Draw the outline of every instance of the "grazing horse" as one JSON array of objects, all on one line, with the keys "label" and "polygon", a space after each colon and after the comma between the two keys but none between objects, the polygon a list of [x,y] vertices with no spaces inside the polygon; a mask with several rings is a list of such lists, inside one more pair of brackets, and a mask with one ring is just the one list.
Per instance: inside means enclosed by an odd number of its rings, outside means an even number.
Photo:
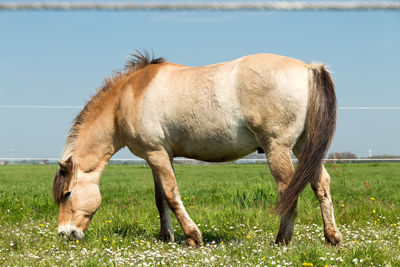
[{"label": "grazing horse", "polygon": [[[342,236],[336,227],[330,191],[330,178],[322,163],[335,131],[336,119],[336,100],[333,81],[323,64],[307,64],[299,60],[271,54],[259,54],[247,56],[223,63],[199,67],[190,67],[166,62],[163,58],[152,58],[146,53],[138,53],[128,62],[126,69],[105,80],[104,86],[86,105],[76,118],[68,136],[53,186],[54,199],[59,206],[58,228],[59,234],[81,239],[101,201],[98,185],[101,174],[111,156],[126,145],[133,154],[146,160],[152,171],[154,179],[156,204],[160,215],[160,239],[174,241],[174,236],[169,210],[173,211],[183,230],[189,245],[199,245],[203,242],[201,232],[186,211],[180,196],[172,163],[174,157],[186,157],[211,162],[231,161],[252,153],[260,147],[265,151],[271,172],[275,179],[280,196],[277,207],[281,220],[276,242],[287,244],[292,240],[298,197],[309,181],[320,203],[326,241],[334,246],[342,242]],[[291,151],[300,159],[297,169],[292,166]]]}]

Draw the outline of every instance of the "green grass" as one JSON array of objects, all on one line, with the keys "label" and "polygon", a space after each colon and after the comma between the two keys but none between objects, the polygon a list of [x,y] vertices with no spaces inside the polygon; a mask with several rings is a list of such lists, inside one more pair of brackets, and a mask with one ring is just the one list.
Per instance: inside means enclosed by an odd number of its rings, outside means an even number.
[{"label": "green grass", "polygon": [[0,166],[0,265],[94,265],[188,265],[234,265],[262,266],[289,265],[300,266],[305,263],[311,263],[315,266],[333,265],[340,266],[356,265],[369,266],[400,266],[400,164],[345,164],[327,166],[332,178],[332,195],[334,202],[336,221],[344,237],[344,242],[340,248],[325,247],[322,223],[318,202],[309,186],[300,196],[294,241],[288,246],[272,246],[278,228],[279,218],[272,212],[277,194],[274,181],[266,165],[175,166],[182,199],[190,215],[202,231],[205,245],[196,249],[186,247],[184,235],[174,216],[172,215],[176,238],[175,244],[158,242],[159,220],[154,198],[154,187],[150,169],[142,166],[108,166],[102,176],[100,187],[103,199],[101,207],[94,218],[84,240],[77,242],[58,238],[56,231],[58,209],[54,204],[50,193],[56,166]]}]

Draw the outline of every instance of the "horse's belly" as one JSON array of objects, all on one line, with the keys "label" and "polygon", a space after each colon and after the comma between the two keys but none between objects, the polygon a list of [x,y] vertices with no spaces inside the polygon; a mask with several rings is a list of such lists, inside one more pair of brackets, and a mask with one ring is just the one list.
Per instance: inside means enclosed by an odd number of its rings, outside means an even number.
[{"label": "horse's belly", "polygon": [[242,127],[238,128],[227,128],[199,129],[195,130],[191,133],[187,132],[187,129],[183,131],[177,130],[174,136],[174,141],[172,145],[174,156],[180,156],[195,159],[214,162],[220,162],[238,159],[255,151],[259,145],[254,136],[247,128]]}]

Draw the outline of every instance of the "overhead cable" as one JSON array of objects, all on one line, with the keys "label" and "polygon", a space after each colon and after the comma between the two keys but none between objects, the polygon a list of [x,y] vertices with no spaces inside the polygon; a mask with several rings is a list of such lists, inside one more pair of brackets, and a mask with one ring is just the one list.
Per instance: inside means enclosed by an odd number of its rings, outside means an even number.
[{"label": "overhead cable", "polygon": [[65,11],[82,10],[124,11],[147,10],[171,11],[188,10],[194,11],[199,10],[224,11],[261,10],[279,10],[283,11],[310,10],[331,10],[338,11],[361,10],[400,10],[400,2],[396,1],[377,1],[371,2],[367,1],[297,1],[293,2],[283,1],[257,1],[235,2],[231,1],[227,2],[147,2],[127,2],[68,2],[43,1],[39,2],[0,2],[0,10],[61,10]]}]

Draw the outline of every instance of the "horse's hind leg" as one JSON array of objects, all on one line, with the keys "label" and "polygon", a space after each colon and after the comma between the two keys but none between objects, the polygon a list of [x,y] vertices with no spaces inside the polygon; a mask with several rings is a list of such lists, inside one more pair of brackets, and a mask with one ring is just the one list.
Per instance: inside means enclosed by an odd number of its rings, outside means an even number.
[{"label": "horse's hind leg", "polygon": [[[294,168],[291,159],[291,150],[289,147],[276,144],[276,142],[272,142],[267,148],[263,148],[266,152],[270,170],[275,179],[278,188],[279,194],[283,193],[293,177],[294,173]],[[281,220],[279,229],[275,244],[289,244],[292,238],[294,230],[294,222],[297,215],[296,209],[297,201],[291,209],[285,215],[281,216]]]},{"label": "horse's hind leg", "polygon": [[342,235],[339,231],[336,226],[333,207],[330,190],[330,177],[324,166],[322,166],[322,170],[320,175],[311,180],[311,186],[320,203],[320,205],[324,226],[324,231],[325,237],[327,244],[336,246],[342,242]]},{"label": "horse's hind leg", "polygon": [[[313,190],[320,203],[321,212],[323,220],[324,228],[324,233],[327,244],[332,245],[339,245],[342,241],[342,235],[339,231],[336,226],[333,207],[330,190],[330,177],[324,166],[322,164],[321,168],[322,168],[320,173],[310,181]],[[306,136],[303,134],[296,144],[293,150],[297,158],[299,158],[304,148],[306,141]]]},{"label": "horse's hind leg", "polygon": [[[169,208],[173,211],[183,230],[187,239],[188,245],[200,245],[202,242],[202,236],[200,231],[196,225],[187,213],[181,200],[174,171],[172,166],[171,159],[166,152],[160,151],[148,153],[147,160],[152,170],[157,190],[157,187],[163,191],[163,195],[168,204]],[[164,202],[160,200],[157,200],[163,212],[165,213]]]},{"label": "horse's hind leg", "polygon": [[156,204],[159,212],[160,218],[160,223],[161,227],[160,234],[160,239],[164,241],[174,241],[174,232],[171,223],[170,211],[167,200],[166,200],[160,179],[160,177],[155,178],[157,174],[156,172],[154,176],[155,190],[155,194]]}]

